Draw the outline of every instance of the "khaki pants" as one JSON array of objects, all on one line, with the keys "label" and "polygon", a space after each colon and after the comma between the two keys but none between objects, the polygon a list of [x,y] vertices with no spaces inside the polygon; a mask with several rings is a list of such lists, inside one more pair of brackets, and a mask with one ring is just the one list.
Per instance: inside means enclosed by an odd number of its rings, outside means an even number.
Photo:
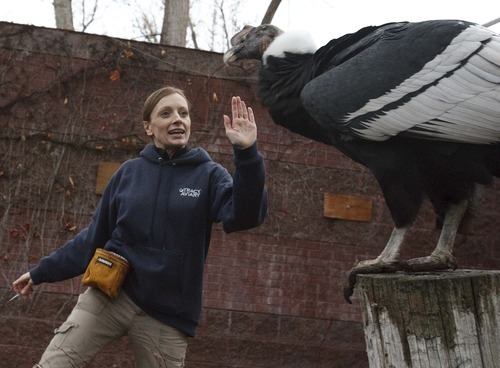
[{"label": "khaki pants", "polygon": [[86,292],[80,295],[76,305],[66,321],[55,331],[55,335],[43,355],[39,364],[33,367],[53,368],[84,367],[100,349],[108,343],[128,334],[133,349],[137,368],[171,368],[184,366],[184,359],[187,347],[187,337],[177,330],[151,318],[145,314],[131,301],[124,291],[115,299],[110,298],[98,290],[89,287]]}]

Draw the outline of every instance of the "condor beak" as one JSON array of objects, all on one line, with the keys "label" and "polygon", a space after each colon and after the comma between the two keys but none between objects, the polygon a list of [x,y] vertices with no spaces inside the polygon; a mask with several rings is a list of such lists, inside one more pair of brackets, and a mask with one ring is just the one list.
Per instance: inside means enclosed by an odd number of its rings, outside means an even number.
[{"label": "condor beak", "polygon": [[233,47],[224,53],[223,58],[224,63],[227,65],[233,63],[239,59],[238,57],[238,53],[240,52],[243,47],[243,45],[238,45]]},{"label": "condor beak", "polygon": [[241,30],[236,34],[232,37],[230,41],[232,46],[228,51],[226,51],[223,57],[224,62],[226,65],[234,62],[240,59],[244,59],[247,55],[238,55],[244,48],[245,50],[246,45],[245,41],[247,36],[255,27],[249,25],[245,25],[242,30]]}]

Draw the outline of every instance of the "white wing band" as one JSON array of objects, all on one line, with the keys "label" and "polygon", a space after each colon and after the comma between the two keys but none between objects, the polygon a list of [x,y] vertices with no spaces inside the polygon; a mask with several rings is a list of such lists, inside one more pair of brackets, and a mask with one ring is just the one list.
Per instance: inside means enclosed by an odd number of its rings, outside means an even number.
[{"label": "white wing band", "polygon": [[[345,116],[345,122],[367,114],[376,115],[368,121],[360,123],[361,127],[354,130],[358,136],[371,140],[382,141],[401,133],[417,137],[477,144],[488,144],[500,142],[500,37],[489,30],[479,26],[470,26],[454,39],[450,45],[439,55],[429,62],[417,73],[381,97],[371,100],[358,111]],[[409,95],[414,95],[404,104],[398,101]],[[386,106],[393,103],[398,106],[392,109]]]}]

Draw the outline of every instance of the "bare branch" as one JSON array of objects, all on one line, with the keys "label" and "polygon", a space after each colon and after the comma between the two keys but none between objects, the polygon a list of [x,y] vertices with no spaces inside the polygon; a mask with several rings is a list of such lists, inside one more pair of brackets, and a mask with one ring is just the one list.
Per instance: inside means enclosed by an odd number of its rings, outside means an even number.
[{"label": "bare branch", "polygon": [[86,32],[85,31],[94,21],[95,20],[98,7],[98,0],[94,0],[94,5],[92,10],[88,18],[85,9],[85,0],[82,0],[82,32]]},{"label": "bare branch", "polygon": [[281,2],[281,0],[271,0],[265,15],[263,19],[262,20],[261,24],[267,24],[271,23],[272,20]]},{"label": "bare branch", "polygon": [[154,43],[158,43],[160,33],[154,18],[148,16],[144,13],[141,14],[141,19],[136,19],[137,27],[143,38],[148,42]]},{"label": "bare branch", "polygon": [[189,26],[191,33],[191,38],[195,49],[199,49],[198,43],[197,42],[197,38],[193,22],[192,21],[190,16],[189,22]]},{"label": "bare branch", "polygon": [[500,23],[500,17],[498,18],[497,18],[482,25],[485,27],[489,27],[494,25],[498,23]]},{"label": "bare branch", "polygon": [[224,34],[224,38],[226,42],[226,46],[227,50],[231,46],[229,40],[230,40],[230,36],[229,36],[227,27],[228,25],[225,15],[224,8],[224,0],[221,0],[219,7],[222,23],[221,27]]}]

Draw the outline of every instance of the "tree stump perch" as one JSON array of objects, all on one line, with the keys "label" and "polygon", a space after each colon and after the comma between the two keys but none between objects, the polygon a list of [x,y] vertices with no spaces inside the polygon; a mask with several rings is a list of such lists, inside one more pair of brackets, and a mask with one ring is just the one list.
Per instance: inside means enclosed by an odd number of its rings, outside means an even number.
[{"label": "tree stump perch", "polygon": [[459,270],[452,272],[444,272],[409,274],[404,273],[363,275],[357,275],[357,287],[362,310],[367,351],[370,368],[500,368],[500,271]]}]

